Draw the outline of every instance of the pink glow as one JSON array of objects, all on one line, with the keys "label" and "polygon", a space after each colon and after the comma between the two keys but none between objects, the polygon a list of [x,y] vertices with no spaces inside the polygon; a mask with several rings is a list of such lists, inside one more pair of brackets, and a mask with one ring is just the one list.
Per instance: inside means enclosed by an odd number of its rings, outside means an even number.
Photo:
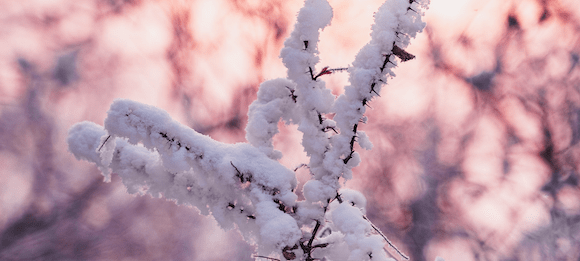
[{"label": "pink glow", "polygon": [[[76,160],[66,150],[64,142],[68,128],[77,121],[90,120],[101,124],[114,98],[128,98],[161,107],[183,123],[220,141],[243,142],[248,106],[255,99],[259,82],[286,75],[278,54],[303,1],[267,0],[174,1],[124,0],[41,1],[27,0],[0,2],[0,224],[0,259],[16,256],[30,260],[23,251],[52,259],[120,260],[126,258],[145,260],[249,260],[253,249],[234,231],[221,232],[212,219],[164,200],[126,195],[118,177],[106,184],[94,166]],[[360,189],[368,199],[368,215],[412,260],[433,260],[438,255],[448,260],[577,260],[580,255],[578,220],[580,213],[579,169],[580,165],[580,6],[575,1],[487,1],[433,0],[427,13],[427,28],[407,49],[418,58],[399,65],[396,75],[382,91],[381,98],[370,102],[369,123],[361,127],[375,144],[372,152],[356,148],[364,160],[346,186]],[[368,41],[372,16],[382,1],[331,0],[335,16],[331,26],[321,34],[321,64],[333,68],[348,66],[361,46]],[[274,146],[285,153],[281,163],[292,168],[307,161],[294,126],[282,127]],[[336,95],[347,82],[347,73],[335,73],[322,77]],[[297,171],[301,187],[309,174],[304,168]]]}]

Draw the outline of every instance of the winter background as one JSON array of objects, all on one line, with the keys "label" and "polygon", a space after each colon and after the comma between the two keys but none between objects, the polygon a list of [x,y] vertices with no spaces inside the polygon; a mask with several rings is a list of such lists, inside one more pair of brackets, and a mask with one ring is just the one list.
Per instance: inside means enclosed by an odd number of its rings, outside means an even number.
[{"label": "winter background", "polygon": [[[278,55],[285,38],[289,35],[303,1],[211,1],[93,0],[71,1],[4,1],[0,2],[0,222],[0,260],[251,260],[252,249],[235,230],[222,231],[211,217],[201,216],[196,209],[178,206],[163,199],[129,196],[117,175],[107,184],[94,164],[78,161],[67,151],[66,134],[72,124],[86,119],[101,124],[114,98],[128,98],[167,110],[173,118],[221,142],[244,142],[247,112],[261,82],[286,75]],[[418,260],[433,260],[438,255],[448,260],[577,260],[580,256],[580,195],[579,184],[580,150],[580,2],[576,0],[545,1],[432,1],[426,16],[427,27],[407,50],[418,57],[395,68],[396,76],[382,89],[381,97],[370,103],[369,124],[361,126],[375,146],[371,151],[360,150],[362,162],[346,186],[362,191],[367,198],[367,215],[403,251]],[[321,65],[333,68],[348,66],[360,48],[368,41],[372,16],[383,1],[330,1],[335,13],[331,24],[321,35],[320,49]],[[289,168],[307,162],[296,128],[282,126],[274,145],[285,154],[281,162]],[[347,73],[333,73],[324,79],[335,95],[342,93]],[[306,169],[297,171],[300,187],[309,177]]]}]

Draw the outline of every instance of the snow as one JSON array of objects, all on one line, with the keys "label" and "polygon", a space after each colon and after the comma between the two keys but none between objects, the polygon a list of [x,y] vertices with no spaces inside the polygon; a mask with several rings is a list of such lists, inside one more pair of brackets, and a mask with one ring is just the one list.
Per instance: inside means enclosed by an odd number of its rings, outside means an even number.
[{"label": "snow", "polygon": [[85,160],[93,162],[100,162],[100,157],[96,152],[100,144],[100,138],[106,134],[106,131],[100,126],[92,122],[84,121],[85,122],[76,123],[69,129],[67,141],[69,151],[79,160]]},{"label": "snow", "polygon": [[303,133],[302,144],[306,153],[310,158],[309,167],[313,174],[318,177],[324,176],[326,171],[322,166],[324,152],[330,148],[330,143],[328,130],[336,125],[332,120],[326,119],[324,113],[330,113],[335,98],[331,91],[325,87],[325,82],[314,78],[316,74],[316,65],[319,61],[318,53],[318,46],[320,31],[330,24],[332,17],[332,9],[326,0],[306,0],[304,6],[299,12],[294,29],[290,36],[285,42],[280,54],[283,62],[287,69],[288,80],[295,82],[296,107],[295,124],[299,125],[297,129]]},{"label": "snow", "polygon": [[79,160],[84,160],[96,163],[98,168],[103,174],[105,178],[104,181],[109,183],[110,179],[110,173],[107,167],[102,163],[107,163],[107,160],[103,160],[100,155],[96,153],[100,146],[106,138],[105,136],[106,132],[103,127],[91,122],[85,121],[73,125],[69,130],[67,141],[69,151]]},{"label": "snow", "polygon": [[292,113],[295,108],[295,104],[293,101],[293,93],[295,89],[295,84],[287,79],[281,78],[266,81],[261,84],[258,92],[257,99],[250,105],[248,115],[248,123],[246,127],[246,138],[248,142],[258,148],[272,159],[279,159],[283,156],[280,151],[274,150],[272,139],[279,131],[277,125],[280,119],[290,122],[294,118]]},{"label": "snow", "polygon": [[[155,107],[124,99],[115,100],[109,110],[103,127],[91,122],[81,122],[71,127],[68,138],[69,150],[78,159],[96,163],[108,182],[112,171],[120,176],[129,193],[164,197],[177,203],[196,207],[204,215],[211,214],[223,229],[238,228],[246,240],[257,243],[260,254],[279,253],[285,248],[300,245],[329,243],[327,247],[316,248],[316,254],[339,260],[390,260],[383,249],[384,241],[364,215],[366,211],[366,198],[359,192],[341,188],[339,180],[352,178],[352,169],[361,163],[360,154],[354,150],[355,142],[368,151],[373,147],[368,135],[359,129],[359,125],[366,123],[366,104],[379,95],[382,84],[395,75],[392,71],[410,41],[426,24],[420,20],[429,1],[387,0],[375,15],[375,23],[372,27],[371,41],[361,49],[348,69],[350,84],[338,98],[334,96],[320,77],[328,72],[326,67],[318,71],[318,44],[321,31],[332,22],[333,10],[326,0],[306,0],[303,8],[299,11],[294,29],[280,53],[283,62],[287,69],[287,78],[270,79],[261,84],[255,101],[250,105],[246,130],[247,143],[225,144],[217,141],[173,120],[168,113]],[[274,148],[272,140],[277,133],[280,119],[287,124],[296,124],[303,135],[301,143],[309,159],[308,167],[313,177],[302,186],[305,200],[299,201],[295,191],[297,181],[294,172],[279,163],[282,153]],[[302,256],[311,254],[303,248],[294,251]],[[312,235],[315,226],[327,232]],[[332,120],[327,117],[334,113]]]},{"label": "snow", "polygon": [[[260,237],[257,241],[266,249],[277,249],[293,243],[300,238],[301,233],[295,220],[290,216],[279,209],[274,200],[293,207],[297,198],[294,192],[297,182],[293,172],[266,156],[263,152],[249,144],[222,144],[172,120],[166,112],[154,107],[127,100],[117,100],[112,104],[105,122],[105,129],[93,123],[87,122],[80,123],[71,128],[69,139],[70,150],[81,159],[85,159],[100,165],[108,162],[107,167],[120,176],[129,193],[148,193],[155,197],[163,196],[180,204],[196,206],[204,215],[210,212],[224,229],[244,226],[255,221],[262,225]],[[103,149],[97,152],[97,146],[109,135],[116,138],[107,142],[103,148],[113,145],[113,149]],[[263,227],[271,227],[278,226],[277,233],[266,233]],[[99,155],[112,154],[110,161],[102,161]],[[245,237],[252,237],[251,233],[245,233]]]},{"label": "snow", "polygon": [[304,196],[307,201],[312,202],[322,202],[326,201],[326,199],[334,197],[336,194],[335,190],[327,186],[323,183],[317,180],[310,180],[304,184],[303,191]]},{"label": "snow", "polygon": [[[370,224],[363,219],[363,215],[359,208],[353,206],[348,204],[338,204],[338,206],[331,210],[331,219],[336,228],[340,231],[346,234],[360,235],[364,235],[370,232],[371,228]],[[360,239],[356,239],[358,240],[362,239],[362,236]]]}]

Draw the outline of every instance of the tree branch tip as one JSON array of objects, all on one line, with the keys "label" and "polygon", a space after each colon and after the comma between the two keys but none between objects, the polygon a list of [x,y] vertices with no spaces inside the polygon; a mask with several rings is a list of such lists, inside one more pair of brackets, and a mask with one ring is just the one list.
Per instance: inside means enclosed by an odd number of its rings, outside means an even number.
[{"label": "tree branch tip", "polygon": [[281,260],[279,259],[270,257],[258,255],[252,255],[252,258],[262,258],[270,260],[279,261]]},{"label": "tree branch tip", "polygon": [[108,136],[103,143],[102,143],[97,151],[98,151],[99,153],[102,148],[107,142],[111,137],[111,135],[108,135]]}]

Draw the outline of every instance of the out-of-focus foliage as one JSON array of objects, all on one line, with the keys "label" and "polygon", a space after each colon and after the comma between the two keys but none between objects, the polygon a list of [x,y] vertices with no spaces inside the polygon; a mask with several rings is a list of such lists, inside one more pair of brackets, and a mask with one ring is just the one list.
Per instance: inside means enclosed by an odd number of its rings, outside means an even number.
[{"label": "out-of-focus foliage", "polygon": [[[171,202],[127,196],[119,180],[113,178],[113,185],[103,183],[98,170],[85,163],[79,163],[66,150],[65,133],[72,124],[85,119],[101,123],[108,105],[117,97],[131,98],[166,109],[176,118],[200,132],[224,142],[243,141],[247,110],[261,81],[284,75],[283,67],[277,56],[302,1],[187,1],[117,0],[45,1],[0,1],[0,244],[0,260],[159,260],[214,260],[247,258],[252,250],[237,233],[220,231],[212,220],[200,217],[191,209],[177,207]],[[448,260],[577,260],[580,255],[580,193],[578,182],[580,127],[580,4],[574,0],[538,1],[432,1],[427,14],[427,31],[408,50],[418,57],[394,70],[398,75],[380,92],[382,97],[370,103],[369,124],[361,126],[375,146],[371,152],[360,151],[366,165],[354,169],[354,179],[346,184],[363,191],[368,200],[367,215],[413,260],[433,260],[437,254]],[[338,0],[330,1],[336,11],[332,26],[321,34],[321,64],[333,67],[345,67],[369,37],[372,13],[382,1],[357,2]],[[298,142],[294,129],[282,129],[274,145],[286,155],[281,162],[290,167],[306,161],[303,154],[288,145]],[[336,95],[340,93],[345,80],[342,75],[326,78]],[[306,171],[299,170],[299,182],[308,179]]]}]

